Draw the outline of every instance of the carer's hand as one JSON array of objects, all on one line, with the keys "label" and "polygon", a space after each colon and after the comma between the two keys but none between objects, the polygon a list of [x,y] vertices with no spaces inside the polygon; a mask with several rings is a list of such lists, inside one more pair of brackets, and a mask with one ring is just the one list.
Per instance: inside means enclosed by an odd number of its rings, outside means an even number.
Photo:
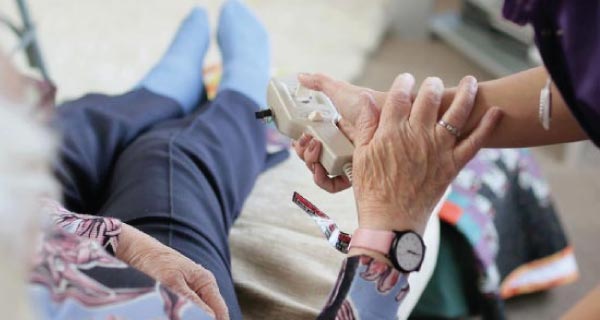
[{"label": "carer's hand", "polygon": [[[381,109],[377,107],[374,100],[366,93],[367,106],[363,108],[356,124],[358,131],[354,142],[356,147],[353,158],[354,193],[357,201],[360,227],[364,228],[384,230],[414,230],[422,234],[432,209],[439,200],[448,186],[462,168],[477,152],[491,134],[501,118],[502,114],[499,108],[490,108],[474,131],[457,141],[458,136],[445,127],[437,124],[438,114],[444,89],[442,81],[438,78],[429,78],[424,81],[413,104],[411,94],[415,81],[411,74],[401,74],[395,80]],[[473,77],[468,76],[461,81],[456,96],[450,107],[441,119],[459,130],[463,128],[472,110],[477,90],[477,82]]]},{"label": "carer's hand", "polygon": [[[356,121],[362,108],[365,104],[361,94],[367,92],[378,101],[378,105],[382,105],[388,93],[381,92],[367,88],[356,86],[343,81],[337,80],[323,74],[311,74],[301,73],[298,77],[300,84],[309,89],[322,92],[330,98],[341,116],[338,126],[343,133],[353,142],[356,134]],[[341,191],[350,187],[351,183],[345,176],[329,177],[326,171],[319,161],[322,146],[320,142],[305,134],[298,141],[294,141],[292,145],[297,154],[306,164],[313,175],[313,179],[318,186],[327,191],[332,193]]]},{"label": "carer's hand", "polygon": [[182,295],[204,309],[209,315],[214,316],[218,319],[229,319],[227,307],[219,291],[215,278],[211,272],[173,249],[166,246],[149,236],[131,226],[123,224],[122,232],[119,238],[119,244],[117,248],[116,256],[133,267],[145,273],[163,284],[171,290]]},{"label": "carer's hand", "polygon": [[337,125],[352,142],[355,138],[356,130],[355,125],[364,104],[361,98],[361,94],[365,92],[369,93],[375,100],[378,106],[383,105],[388,93],[374,90],[369,88],[357,86],[343,81],[332,78],[324,74],[316,73],[318,74],[299,73],[298,80],[300,84],[309,89],[322,92],[331,100],[339,113],[341,118]]}]

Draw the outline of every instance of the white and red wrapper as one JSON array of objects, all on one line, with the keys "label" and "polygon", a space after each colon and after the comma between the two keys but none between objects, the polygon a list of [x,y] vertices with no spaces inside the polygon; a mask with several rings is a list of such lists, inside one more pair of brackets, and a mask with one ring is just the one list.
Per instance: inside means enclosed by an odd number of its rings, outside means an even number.
[{"label": "white and red wrapper", "polygon": [[294,191],[292,201],[297,205],[311,217],[319,227],[327,240],[333,247],[344,254],[348,253],[351,235],[345,232],[341,231],[335,221],[298,193]]}]

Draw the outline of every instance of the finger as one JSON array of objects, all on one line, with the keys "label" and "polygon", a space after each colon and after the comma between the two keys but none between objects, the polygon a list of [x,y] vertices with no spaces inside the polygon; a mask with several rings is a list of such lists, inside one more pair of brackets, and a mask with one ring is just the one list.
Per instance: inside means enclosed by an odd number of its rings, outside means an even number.
[{"label": "finger", "polygon": [[337,86],[338,81],[326,75],[322,74],[315,74],[301,73],[298,75],[298,79],[301,85],[309,89],[322,92],[329,96],[333,94]]},{"label": "finger", "polygon": [[354,123],[351,122],[343,118],[342,118],[338,121],[337,125],[338,127],[347,138],[353,143],[354,143],[356,132]]},{"label": "finger", "polygon": [[331,193],[339,192],[348,188],[351,187],[351,183],[346,176],[343,175],[332,178],[329,177],[324,167],[321,164],[317,163],[314,166],[314,172],[313,176],[315,184],[316,184],[323,189]]},{"label": "finger", "polygon": [[196,268],[189,273],[188,283],[197,296],[199,296],[211,309],[216,315],[218,319],[228,319],[228,309],[226,304],[220,293],[215,277],[211,272],[199,265],[196,265]]},{"label": "finger", "polygon": [[417,94],[417,96],[412,106],[412,110],[410,112],[409,121],[413,124],[421,124],[426,126],[426,128],[433,128],[436,121],[441,103],[444,87],[442,80],[437,77],[429,77],[424,80]]},{"label": "finger", "polygon": [[502,111],[499,108],[495,107],[488,110],[474,131],[456,146],[454,150],[454,158],[460,168],[473,158],[478,151],[483,147],[485,143],[499,123],[503,115]]},{"label": "finger", "polygon": [[169,285],[165,284],[168,288],[184,297],[197,305],[202,309],[207,312],[210,316],[215,317],[215,313],[211,307],[201,299],[199,295],[195,292],[187,285],[183,279],[181,280]]},{"label": "finger", "polygon": [[300,159],[304,160],[303,156],[306,149],[312,138],[313,137],[304,133],[303,133],[299,140],[294,143],[294,149]]},{"label": "finger", "polygon": [[[460,132],[464,127],[472,111],[477,91],[477,80],[471,76],[467,76],[462,79],[459,85],[455,96],[449,108],[441,118],[443,121],[457,128]],[[436,131],[440,138],[444,140],[454,142],[457,137],[441,126],[436,126]]]},{"label": "finger", "polygon": [[311,172],[314,172],[314,164],[318,163],[319,161],[320,156],[321,152],[321,144],[318,140],[314,139],[312,139],[309,143],[307,148],[305,150],[303,156],[305,163]]},{"label": "finger", "polygon": [[415,81],[413,75],[406,73],[404,73],[395,78],[381,112],[382,118],[385,124],[389,124],[396,126],[401,120],[409,115],[412,103],[411,98],[411,94]]},{"label": "finger", "polygon": [[358,131],[355,142],[356,147],[367,145],[371,140],[373,136],[379,125],[380,114],[379,110],[375,104],[374,100],[369,93],[362,93],[361,96],[364,102],[364,106],[359,117],[357,121],[357,127]]},{"label": "finger", "polygon": [[219,319],[229,319],[229,314],[227,306],[224,300],[221,295],[217,285],[215,281],[203,287],[198,294],[214,312],[218,320]]}]

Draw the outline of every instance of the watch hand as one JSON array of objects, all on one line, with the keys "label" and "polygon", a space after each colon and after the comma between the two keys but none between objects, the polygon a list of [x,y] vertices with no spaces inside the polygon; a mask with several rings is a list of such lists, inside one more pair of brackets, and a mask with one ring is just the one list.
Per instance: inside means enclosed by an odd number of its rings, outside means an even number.
[{"label": "watch hand", "polygon": [[409,253],[413,255],[420,255],[418,253],[411,250],[407,250],[407,253]]}]

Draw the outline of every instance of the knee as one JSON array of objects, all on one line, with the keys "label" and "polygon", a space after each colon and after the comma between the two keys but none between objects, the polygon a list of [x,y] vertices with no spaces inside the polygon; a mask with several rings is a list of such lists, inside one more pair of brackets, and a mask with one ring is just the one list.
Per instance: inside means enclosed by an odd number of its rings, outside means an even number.
[{"label": "knee", "polygon": [[169,133],[157,131],[151,131],[141,135],[132,142],[123,152],[121,159],[125,159],[135,161],[141,165],[147,165],[158,159],[163,159],[169,156],[170,145],[173,137]]}]

